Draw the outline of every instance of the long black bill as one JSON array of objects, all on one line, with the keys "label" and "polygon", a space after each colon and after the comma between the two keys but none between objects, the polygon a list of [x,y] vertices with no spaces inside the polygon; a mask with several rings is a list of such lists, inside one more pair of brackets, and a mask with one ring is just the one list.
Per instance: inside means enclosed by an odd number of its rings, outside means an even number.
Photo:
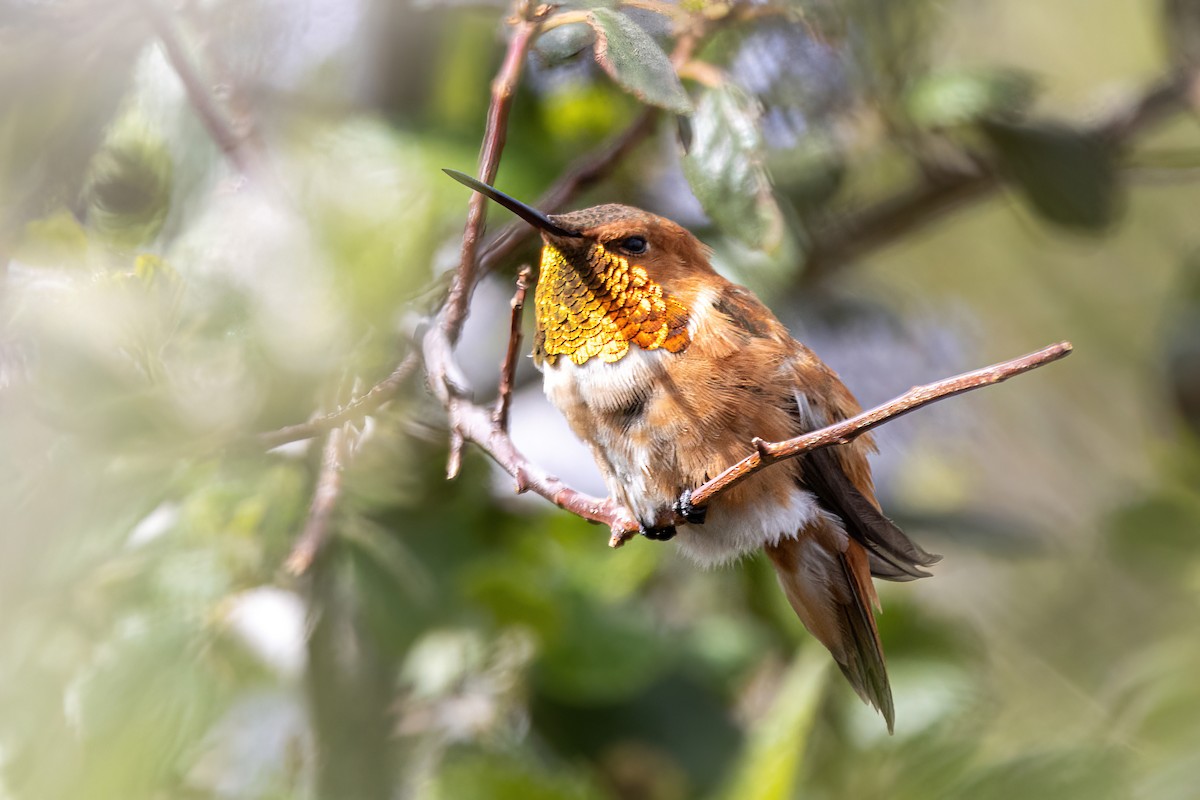
[{"label": "long black bill", "polygon": [[580,233],[562,228],[554,223],[547,215],[476,179],[461,172],[450,169],[442,170],[452,178],[482,194],[503,206],[533,226],[556,236],[577,238],[582,237]]}]

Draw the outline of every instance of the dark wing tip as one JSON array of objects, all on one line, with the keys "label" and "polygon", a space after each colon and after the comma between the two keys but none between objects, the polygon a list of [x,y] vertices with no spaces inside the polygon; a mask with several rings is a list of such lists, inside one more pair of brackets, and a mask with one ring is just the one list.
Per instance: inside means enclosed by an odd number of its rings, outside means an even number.
[{"label": "dark wing tip", "polygon": [[941,560],[941,556],[928,553],[915,543],[874,505],[861,494],[844,472],[833,454],[827,450],[816,450],[805,456],[802,481],[804,486],[814,492],[823,506],[841,519],[850,535],[866,548],[871,562],[872,573],[879,578],[896,581],[904,581],[931,576],[921,568],[931,566]]}]

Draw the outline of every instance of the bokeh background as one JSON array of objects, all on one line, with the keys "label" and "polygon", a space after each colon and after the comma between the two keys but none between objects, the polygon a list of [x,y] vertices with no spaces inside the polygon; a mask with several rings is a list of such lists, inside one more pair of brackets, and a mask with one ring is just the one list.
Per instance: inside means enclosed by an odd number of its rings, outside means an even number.
[{"label": "bokeh background", "polygon": [[[896,735],[857,699],[791,613],[762,558],[702,573],[664,544],[640,540],[610,551],[606,531],[523,495],[474,448],[455,482],[446,482],[447,423],[416,372],[393,402],[354,427],[328,546],[301,578],[283,567],[307,519],[321,458],[319,441],[262,450],[253,434],[307,419],[390,374],[456,265],[468,194],[439,168],[473,171],[511,10],[505,3],[371,0],[6,0],[0,9],[0,798],[962,798],[1195,798],[1200,781],[1200,137],[1195,110],[1200,11],[1191,0],[813,0],[751,22],[715,26],[677,94],[671,75],[632,80],[629,42],[666,47],[678,17],[723,13],[721,3],[569,3],[613,26],[617,81],[597,64],[588,25],[560,25],[540,40],[517,93],[498,186],[528,200],[651,105],[665,105],[647,138],[573,206],[619,200],[675,217],[713,246],[719,269],[753,289],[871,405],[921,383],[1070,339],[1077,350],[1067,361],[896,421],[880,431],[876,472],[886,510],[923,545],[946,556],[931,580],[882,587],[881,627],[897,701]],[[519,370],[512,434],[530,458],[583,490],[603,491],[590,460],[543,399],[529,364]],[[479,399],[494,394],[515,268],[536,254],[526,245],[480,284],[458,355]],[[172,39],[233,139],[217,143],[161,43]]]}]

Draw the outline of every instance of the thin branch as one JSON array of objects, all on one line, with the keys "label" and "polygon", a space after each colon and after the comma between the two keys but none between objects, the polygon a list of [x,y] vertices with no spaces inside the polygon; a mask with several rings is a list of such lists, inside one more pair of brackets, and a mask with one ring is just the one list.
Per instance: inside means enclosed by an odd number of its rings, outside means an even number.
[{"label": "thin branch", "polygon": [[756,452],[690,493],[691,504],[699,508],[754,473],[771,464],[829,446],[846,444],[861,435],[885,423],[937,401],[970,391],[999,383],[1067,356],[1073,349],[1069,342],[1061,342],[1023,356],[932,383],[915,387],[900,396],[851,418],[785,441],[773,443],[757,439],[753,442]]},{"label": "thin branch", "polygon": [[501,368],[498,396],[493,414],[493,422],[501,431],[507,431],[509,426],[509,413],[516,369],[519,358],[522,335],[522,314],[533,268],[526,266],[519,271],[516,283],[517,287],[511,302],[510,333],[507,347]]},{"label": "thin branch", "polygon": [[[476,444],[515,479],[517,493],[531,490],[560,507],[590,521],[606,524],[613,531],[637,532],[640,528],[631,513],[612,498],[598,498],[576,491],[531,462],[517,450],[507,431],[497,426],[491,411],[454,392],[444,383],[431,379],[431,389],[446,409],[453,435]],[[430,325],[421,345],[427,371],[432,377],[453,370],[453,349],[442,325]]]},{"label": "thin branch", "polygon": [[[606,177],[618,164],[653,132],[660,115],[658,108],[644,107],[630,126],[594,151],[578,159],[570,165],[562,176],[537,200],[535,207],[546,213],[556,213],[580,193]],[[515,221],[510,223],[487,245],[480,259],[480,273],[487,274],[520,247],[537,236],[537,232],[524,222]],[[678,42],[671,56],[672,63],[682,65],[691,59],[699,43],[697,35],[687,34]]]},{"label": "thin branch", "polygon": [[328,432],[322,454],[321,465],[308,516],[303,531],[296,541],[285,563],[285,569],[294,576],[301,576],[307,572],[328,543],[331,533],[332,515],[342,491],[346,432],[345,427],[336,427]]},{"label": "thin branch", "polygon": [[256,435],[253,440],[255,445],[263,449],[270,449],[287,443],[313,438],[335,427],[362,419],[395,397],[419,363],[418,353],[414,350],[409,352],[391,374],[362,395],[355,398],[336,411],[307,421]]},{"label": "thin branch", "polygon": [[[518,18],[501,67],[492,85],[491,97],[478,169],[478,178],[485,183],[493,183],[498,169],[500,157],[506,140],[508,117],[524,62],[542,21],[552,8],[546,5],[535,7],[527,0],[518,3]],[[482,194],[472,192],[463,238],[460,261],[447,301],[448,314],[443,319],[450,342],[456,342],[467,315],[469,302],[476,280],[476,253],[485,218],[488,200]]]},{"label": "thin branch", "polygon": [[[791,439],[778,442],[769,442],[756,438],[751,442],[756,451],[705,483],[685,494],[693,511],[703,509],[719,495],[770,465],[830,446],[843,445],[879,426],[932,403],[973,390],[996,384],[1063,358],[1070,354],[1073,348],[1069,342],[1061,342],[1026,355],[932,383],[914,387],[902,395],[853,417]],[[614,529],[610,545],[617,548],[638,531],[618,531]],[[685,524],[687,519],[675,514],[655,524],[661,526]]]},{"label": "thin branch", "polygon": [[[580,193],[600,181],[653,131],[659,114],[656,108],[645,108],[630,126],[611,140],[573,163],[561,177],[537,200],[535,207],[546,213],[556,213]],[[516,221],[508,224],[488,243],[480,257],[480,273],[488,274],[519,248],[538,235],[527,223]]]},{"label": "thin branch", "polygon": [[245,175],[252,174],[255,165],[244,139],[237,134],[234,128],[220,108],[190,57],[173,23],[159,5],[158,0],[134,0],[144,13],[161,44],[169,62],[181,81],[190,102],[213,141],[239,172]]}]

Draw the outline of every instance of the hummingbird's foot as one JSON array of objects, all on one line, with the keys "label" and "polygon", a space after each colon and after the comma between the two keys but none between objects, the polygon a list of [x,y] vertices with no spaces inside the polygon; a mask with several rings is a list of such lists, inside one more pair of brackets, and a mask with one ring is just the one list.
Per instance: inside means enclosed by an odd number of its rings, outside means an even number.
[{"label": "hummingbird's foot", "polygon": [[677,533],[675,526],[655,527],[648,528],[643,525],[638,531],[647,538],[656,541],[666,541],[672,539]]},{"label": "hummingbird's foot", "polygon": [[699,507],[692,504],[691,499],[691,490],[686,488],[674,505],[674,511],[685,519],[691,524],[695,524],[699,525],[704,523],[708,511],[707,506]]}]

